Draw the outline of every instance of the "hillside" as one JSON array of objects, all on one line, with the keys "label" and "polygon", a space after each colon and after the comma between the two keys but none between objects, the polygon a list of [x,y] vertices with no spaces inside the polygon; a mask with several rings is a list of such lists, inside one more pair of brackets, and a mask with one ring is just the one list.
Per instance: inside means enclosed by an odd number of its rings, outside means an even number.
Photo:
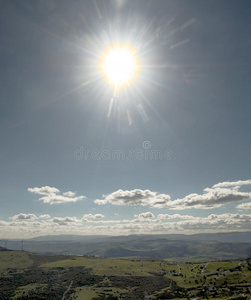
[{"label": "hillside", "polygon": [[196,263],[179,263],[155,260],[137,259],[105,259],[92,257],[57,255],[44,255],[34,254],[23,251],[1,251],[0,256],[0,300],[24,300],[28,299],[55,300],[100,300],[104,299],[117,300],[124,300],[129,299],[134,300],[147,299],[151,300],[166,299],[190,299],[194,298],[211,299],[241,299],[251,299],[249,286],[251,281],[251,263],[245,260]]},{"label": "hillside", "polygon": [[4,247],[0,247],[0,251],[10,251],[10,250]]}]

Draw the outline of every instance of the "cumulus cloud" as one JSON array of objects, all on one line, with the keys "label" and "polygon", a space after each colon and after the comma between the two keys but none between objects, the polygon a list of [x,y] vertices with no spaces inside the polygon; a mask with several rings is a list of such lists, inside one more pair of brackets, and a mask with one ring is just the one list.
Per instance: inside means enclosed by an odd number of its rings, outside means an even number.
[{"label": "cumulus cloud", "polygon": [[188,215],[172,214],[174,215],[166,214],[158,214],[157,218],[160,219],[170,219],[168,220],[173,219],[193,219],[196,218],[190,215]]},{"label": "cumulus cloud", "polygon": [[146,213],[140,213],[139,215],[135,215],[135,217],[141,219],[145,219],[154,218],[155,217],[153,213],[149,212],[144,212]]},{"label": "cumulus cloud", "polygon": [[37,188],[39,187],[29,188],[27,189],[28,191],[34,193],[42,195],[49,195],[53,193],[59,193],[59,190],[57,188],[48,186],[43,186],[45,187]]},{"label": "cumulus cloud", "polygon": [[238,180],[240,181],[231,182],[227,181],[215,184],[213,187],[214,188],[223,187],[238,186],[247,185],[251,185],[251,180]]},{"label": "cumulus cloud", "polygon": [[150,206],[156,208],[166,208],[180,210],[195,208],[198,209],[208,209],[217,208],[227,204],[251,199],[251,192],[243,192],[239,190],[241,186],[251,184],[251,180],[245,180],[247,181],[225,182],[216,184],[211,188],[205,188],[202,194],[193,193],[186,196],[184,198],[172,200],[168,194],[160,194],[147,190],[133,189],[135,190],[119,190],[108,195],[103,195],[103,199],[98,199],[94,201],[95,204],[102,205],[106,204],[119,205],[133,205]]},{"label": "cumulus cloud", "polygon": [[251,202],[247,202],[249,203],[244,203],[240,204],[235,208],[239,209],[243,209],[246,210],[251,209]]},{"label": "cumulus cloud", "polygon": [[247,214],[237,214],[239,213],[233,214],[229,213],[226,213],[222,214],[211,214],[207,217],[203,219],[214,220],[223,220],[227,221],[231,219],[231,220],[233,219],[238,220],[236,219],[245,220],[249,220],[251,219],[251,215]]},{"label": "cumulus cloud", "polygon": [[73,217],[68,217],[68,216],[63,218],[61,217],[56,217],[52,219],[52,222],[58,224],[58,225],[62,225],[64,226],[69,224],[73,225],[71,224],[75,224],[79,222],[79,220],[77,218]]},{"label": "cumulus cloud", "polygon": [[45,196],[38,199],[41,200],[45,203],[52,204],[72,203],[76,202],[77,201],[85,198],[84,196],[74,197],[75,198],[69,197],[68,197],[60,195],[48,195],[50,196]]},{"label": "cumulus cloud", "polygon": [[104,218],[104,215],[100,214],[93,214],[95,215],[88,213],[90,214],[84,214],[83,217],[85,219],[100,219]]},{"label": "cumulus cloud", "polygon": [[63,195],[66,196],[70,197],[74,197],[76,193],[71,191],[67,191],[69,192],[64,192]]},{"label": "cumulus cloud", "polygon": [[33,214],[27,214],[21,213],[19,214],[14,216],[9,219],[11,219],[15,221],[20,220],[34,220],[38,218]]},{"label": "cumulus cloud", "polygon": [[43,195],[44,196],[38,199],[44,202],[44,203],[53,204],[71,203],[85,198],[87,197],[83,196],[74,197],[75,195],[76,194],[70,191],[64,193],[61,195],[57,193],[61,192],[56,188],[55,187],[43,186],[45,187],[37,188],[39,187],[31,188],[26,189],[30,192],[35,193],[41,195]]},{"label": "cumulus cloud", "polygon": [[164,207],[166,204],[170,202],[170,196],[165,194],[158,194],[158,193],[147,190],[136,189],[132,190],[124,190],[126,191],[119,189],[121,190],[119,190],[108,195],[103,195],[103,199],[98,199],[94,201],[95,204],[102,205],[109,203],[115,205],[139,205],[146,206],[148,205],[154,207]]},{"label": "cumulus cloud", "polygon": [[212,214],[207,217],[203,218],[198,217],[193,220],[179,222],[175,223],[180,226],[184,229],[196,231],[220,231],[227,230],[225,231],[232,230],[250,230],[250,227],[251,215],[247,215],[233,214],[228,213],[224,214],[216,215],[218,214]]},{"label": "cumulus cloud", "polygon": [[188,195],[181,199],[174,200],[170,206],[167,207],[174,209],[186,209],[193,208],[204,209],[217,208],[226,204],[232,203],[234,202],[247,200],[251,198],[251,192],[241,192],[235,187],[233,188],[208,188],[204,189],[204,193],[201,195],[195,193]]},{"label": "cumulus cloud", "polygon": [[42,219],[49,219],[50,217],[50,215],[46,214],[42,215],[41,215],[37,218]]},{"label": "cumulus cloud", "polygon": [[4,221],[0,221],[0,227],[7,227],[9,223],[9,222]]}]

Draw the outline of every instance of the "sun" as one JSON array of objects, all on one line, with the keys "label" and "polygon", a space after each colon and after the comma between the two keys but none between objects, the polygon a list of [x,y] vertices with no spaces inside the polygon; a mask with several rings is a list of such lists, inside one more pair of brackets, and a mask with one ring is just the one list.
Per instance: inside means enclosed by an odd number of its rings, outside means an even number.
[{"label": "sun", "polygon": [[115,95],[121,90],[129,86],[134,83],[139,76],[141,70],[141,66],[137,54],[137,49],[132,46],[128,43],[121,43],[118,41],[111,45],[109,44],[99,57],[100,59],[97,64],[99,72],[106,82],[113,90]]}]

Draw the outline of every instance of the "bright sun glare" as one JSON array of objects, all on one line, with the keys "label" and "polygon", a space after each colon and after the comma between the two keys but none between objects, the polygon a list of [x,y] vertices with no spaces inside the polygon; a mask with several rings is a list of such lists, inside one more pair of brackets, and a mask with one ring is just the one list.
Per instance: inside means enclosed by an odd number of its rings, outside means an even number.
[{"label": "bright sun glare", "polygon": [[97,65],[99,70],[99,72],[106,82],[114,91],[114,96],[121,90],[129,86],[135,82],[139,75],[141,67],[137,54],[137,49],[132,46],[128,43],[121,43],[118,41],[114,43],[113,42],[112,46],[108,45],[105,50],[101,53],[100,58]]}]

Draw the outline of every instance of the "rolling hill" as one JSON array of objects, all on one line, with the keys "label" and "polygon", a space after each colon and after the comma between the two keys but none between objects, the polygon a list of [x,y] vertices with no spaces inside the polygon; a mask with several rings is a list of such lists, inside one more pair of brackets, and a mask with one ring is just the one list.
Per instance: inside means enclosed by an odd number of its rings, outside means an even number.
[{"label": "rolling hill", "polygon": [[[66,254],[83,255],[105,257],[137,257],[157,259],[179,259],[183,260],[188,258],[193,260],[244,259],[251,256],[251,232],[236,233],[201,234],[193,235],[140,235],[118,236],[50,236],[39,237],[24,241],[24,249],[31,252],[45,254]],[[8,240],[8,249],[20,250],[21,245],[19,240]]]}]

